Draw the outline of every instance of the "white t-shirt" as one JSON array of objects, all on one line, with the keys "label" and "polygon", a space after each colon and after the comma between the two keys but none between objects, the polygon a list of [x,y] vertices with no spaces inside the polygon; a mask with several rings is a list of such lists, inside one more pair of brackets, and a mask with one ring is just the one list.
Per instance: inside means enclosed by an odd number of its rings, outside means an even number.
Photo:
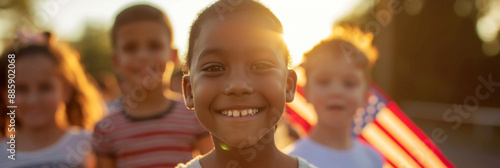
[{"label": "white t-shirt", "polygon": [[55,143],[45,148],[35,151],[20,151],[16,150],[14,160],[8,158],[11,153],[7,149],[8,145],[7,143],[10,139],[2,138],[0,146],[0,167],[5,168],[41,168],[39,167],[48,168],[52,168],[67,167],[71,168],[76,167],[83,167],[88,156],[92,151],[91,138],[89,133],[82,129],[72,128],[67,130],[65,134]]},{"label": "white t-shirt", "polygon": [[304,138],[299,140],[292,145],[288,147],[285,151],[291,151],[288,155],[302,157],[319,168],[333,168],[331,167],[340,168],[382,168],[383,162],[381,155],[371,147],[362,143],[357,140],[355,140],[351,149],[347,150],[335,150],[327,147],[323,145],[319,144],[312,140],[308,138]]},{"label": "white t-shirt", "polygon": [[[190,161],[185,164],[181,163],[176,166],[176,168],[202,168],[202,167],[199,160],[201,157],[202,156],[197,156]],[[309,163],[304,159],[299,157],[297,157],[298,159],[298,168],[317,168],[317,167]]]}]

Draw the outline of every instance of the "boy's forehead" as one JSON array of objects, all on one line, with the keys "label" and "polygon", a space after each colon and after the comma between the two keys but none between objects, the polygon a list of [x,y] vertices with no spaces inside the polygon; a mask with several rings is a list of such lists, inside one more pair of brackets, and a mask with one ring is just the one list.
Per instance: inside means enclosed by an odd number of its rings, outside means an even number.
[{"label": "boy's forehead", "polygon": [[311,77],[319,75],[323,76],[327,75],[330,76],[333,74],[329,74],[332,72],[338,75],[344,75],[355,76],[363,78],[362,80],[364,80],[366,73],[364,68],[356,58],[351,55],[343,53],[342,51],[330,50],[324,50],[321,52],[317,52],[312,55],[310,55],[307,61],[305,70],[307,75],[306,76],[307,80],[311,80]]},{"label": "boy's forehead", "polygon": [[281,34],[265,27],[258,21],[245,17],[240,18],[235,16],[231,16],[221,20],[215,18],[207,21],[203,24],[198,37],[195,42],[194,49],[194,55],[198,55],[208,48],[219,48],[225,50],[244,50],[260,48],[260,49],[267,48],[277,51],[281,51],[285,46],[283,39]]},{"label": "boy's forehead", "polygon": [[198,39],[204,38],[217,39],[222,35],[225,36],[230,36],[239,35],[239,37],[246,37],[245,41],[246,40],[251,39],[255,39],[259,38],[269,40],[280,40],[282,35],[282,34],[273,30],[267,22],[261,20],[255,17],[248,16],[247,14],[235,14],[226,17],[222,20],[215,18],[210,19],[206,21],[202,24],[200,34]]},{"label": "boy's forehead", "polygon": [[261,14],[254,14],[247,12],[235,12],[237,13],[232,13],[224,15],[220,15],[219,17],[214,17],[210,18],[205,21],[204,22],[202,26],[210,26],[216,24],[242,24],[247,26],[251,25],[257,27],[274,31],[279,34],[281,34],[277,29],[276,31],[277,28],[275,24],[271,19],[271,18],[265,15]]},{"label": "boy's forehead", "polygon": [[336,49],[330,48],[331,49],[326,49],[315,53],[310,55],[307,59],[309,65],[326,64],[333,64],[331,63],[340,64],[346,64],[350,63],[350,56],[344,52],[341,51]]},{"label": "boy's forehead", "polygon": [[322,52],[318,52],[313,55],[310,55],[307,60],[306,67],[307,65],[306,69],[307,73],[310,73],[314,71],[320,70],[325,71],[323,70],[334,71],[347,71],[362,70],[362,69],[354,59],[347,54],[344,54],[340,51],[328,50],[326,50]]},{"label": "boy's forehead", "polygon": [[124,24],[119,27],[118,27],[117,31],[118,35],[125,35],[126,33],[137,32],[143,32],[143,30],[149,30],[149,31],[153,30],[158,31],[160,30],[165,32],[166,34],[167,32],[163,26],[161,24],[154,21],[150,21],[146,20],[144,21],[137,21]]},{"label": "boy's forehead", "polygon": [[131,22],[123,25],[118,28],[116,34],[116,40],[123,39],[127,39],[131,37],[152,38],[159,38],[164,39],[169,41],[169,35],[167,29],[160,23],[154,21],[150,21],[146,20],[147,21],[141,21]]}]

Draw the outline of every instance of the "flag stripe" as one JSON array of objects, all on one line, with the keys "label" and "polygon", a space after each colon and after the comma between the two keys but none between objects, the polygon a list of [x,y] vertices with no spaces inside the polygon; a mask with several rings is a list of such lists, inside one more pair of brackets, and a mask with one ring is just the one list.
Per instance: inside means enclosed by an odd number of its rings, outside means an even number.
[{"label": "flag stripe", "polygon": [[383,127],[382,127],[378,121],[375,121],[371,123],[375,124],[385,135],[387,135],[390,139],[391,141],[395,143],[399,147],[409,156],[410,156],[412,160],[416,162],[420,167],[424,167],[412,154],[408,149],[404,146],[390,133]]},{"label": "flag stripe", "polygon": [[[394,167],[396,167],[391,161],[384,157],[383,156],[384,165],[390,164],[389,165],[389,166]],[[360,139],[365,142],[369,144],[369,143],[364,137],[364,136],[360,134],[358,137]],[[376,151],[380,153],[378,150]],[[370,144],[372,147],[373,145]],[[380,155],[384,156],[381,154],[380,154]]]},{"label": "flag stripe", "polygon": [[391,164],[387,163],[384,163],[382,168],[394,168]]},{"label": "flag stripe", "polygon": [[310,123],[309,123],[297,114],[291,107],[287,106],[286,107],[288,116],[292,119],[294,123],[300,125],[305,132],[308,133],[309,133],[312,127]]},{"label": "flag stripe", "polygon": [[[370,92],[370,105],[366,107],[361,115],[361,120],[355,120],[360,123],[356,123],[353,128],[361,128],[361,132],[357,137],[363,140],[370,144],[385,157],[384,168],[401,167],[454,167],[452,163],[447,160],[440,150],[426,134],[412,122],[389,96],[372,81]],[[287,104],[287,118],[293,124],[301,127],[308,134],[317,121],[316,113],[314,113],[314,107],[307,102],[304,96],[304,92],[303,87],[306,83],[303,68],[300,67],[295,69],[298,77],[297,88],[295,96],[295,100],[291,103]],[[373,122],[370,122],[369,118],[373,118]]]},{"label": "flag stripe", "polygon": [[387,130],[391,135],[395,136],[398,141],[402,143],[405,148],[411,151],[411,155],[415,156],[421,164],[422,163],[426,167],[446,167],[440,160],[436,155],[436,154],[429,149],[428,146],[423,143],[420,138],[415,135],[401,120],[398,120],[394,113],[389,112],[388,109],[383,109],[376,117],[378,121],[380,121],[381,126]]},{"label": "flag stripe", "polygon": [[397,120],[403,123],[411,130],[411,132],[415,134],[432,152],[433,153],[437,156],[446,167],[454,167],[452,163],[447,159],[445,157],[442,152],[436,144],[419,128],[410,120],[394,102],[390,102],[389,104],[388,102],[387,108],[397,117],[396,121]]},{"label": "flag stripe", "polygon": [[303,97],[302,95],[298,94],[296,94],[293,102],[289,103],[288,102],[288,106],[292,108],[295,112],[297,114],[303,118],[305,120],[311,125],[316,125],[317,119],[315,118],[317,118],[315,113],[312,113],[314,110],[313,106],[308,103],[307,102]]},{"label": "flag stripe", "polygon": [[371,86],[376,93],[383,99],[387,100],[387,104],[386,108],[388,108],[391,112],[392,113],[397,116],[398,120],[400,121],[410,129],[412,133],[416,134],[423,143],[440,159],[441,163],[445,165],[447,167],[454,167],[454,165],[446,158],[442,152],[427,135],[415,124],[413,122],[409,117],[405,115],[403,111],[399,108],[395,102],[391,100],[389,96],[374,82],[372,80],[371,85]]},{"label": "flag stripe", "polygon": [[394,163],[396,167],[419,167],[417,163],[405,152],[398,146],[385,134],[375,125],[375,124],[371,123],[366,125],[362,132],[362,133],[366,140],[376,148],[383,155],[389,160]]}]

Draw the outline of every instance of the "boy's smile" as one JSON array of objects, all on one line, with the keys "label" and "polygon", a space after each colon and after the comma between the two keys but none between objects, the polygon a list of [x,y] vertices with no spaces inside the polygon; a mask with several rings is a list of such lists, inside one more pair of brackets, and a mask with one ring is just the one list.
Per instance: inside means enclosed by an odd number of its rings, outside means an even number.
[{"label": "boy's smile", "polygon": [[210,131],[214,137],[233,147],[240,148],[253,145],[273,128],[281,116],[286,102],[292,101],[295,90],[296,75],[294,71],[287,69],[287,65],[283,50],[283,43],[278,33],[266,29],[263,22],[248,15],[237,14],[226,17],[222,22],[218,20],[207,21],[196,42],[189,75],[184,78],[183,85],[185,99],[188,107],[194,107],[198,118],[202,125]]},{"label": "boy's smile", "polygon": [[241,109],[225,110],[217,111],[220,113],[225,116],[232,117],[241,117],[252,116],[256,114],[262,110],[258,108],[248,108],[246,109]]}]

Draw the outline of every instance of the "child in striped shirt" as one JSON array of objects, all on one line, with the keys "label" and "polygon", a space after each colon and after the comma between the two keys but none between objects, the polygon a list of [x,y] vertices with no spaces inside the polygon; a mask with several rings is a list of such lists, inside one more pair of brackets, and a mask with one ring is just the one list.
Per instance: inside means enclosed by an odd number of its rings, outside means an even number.
[{"label": "child in striped shirt", "polygon": [[113,112],[98,123],[95,128],[94,137],[94,151],[97,157],[98,167],[174,167],[178,163],[190,160],[195,149],[205,153],[212,149],[211,140],[208,133],[197,120],[193,111],[187,109],[182,100],[173,100],[168,94],[164,94],[167,87],[164,83],[163,77],[167,61],[178,52],[172,48],[172,30],[169,20],[163,12],[156,8],[149,5],[135,5],[125,9],[117,15],[111,31],[113,54],[112,58],[115,70],[118,75],[123,95],[121,99],[122,106],[113,108]]}]

